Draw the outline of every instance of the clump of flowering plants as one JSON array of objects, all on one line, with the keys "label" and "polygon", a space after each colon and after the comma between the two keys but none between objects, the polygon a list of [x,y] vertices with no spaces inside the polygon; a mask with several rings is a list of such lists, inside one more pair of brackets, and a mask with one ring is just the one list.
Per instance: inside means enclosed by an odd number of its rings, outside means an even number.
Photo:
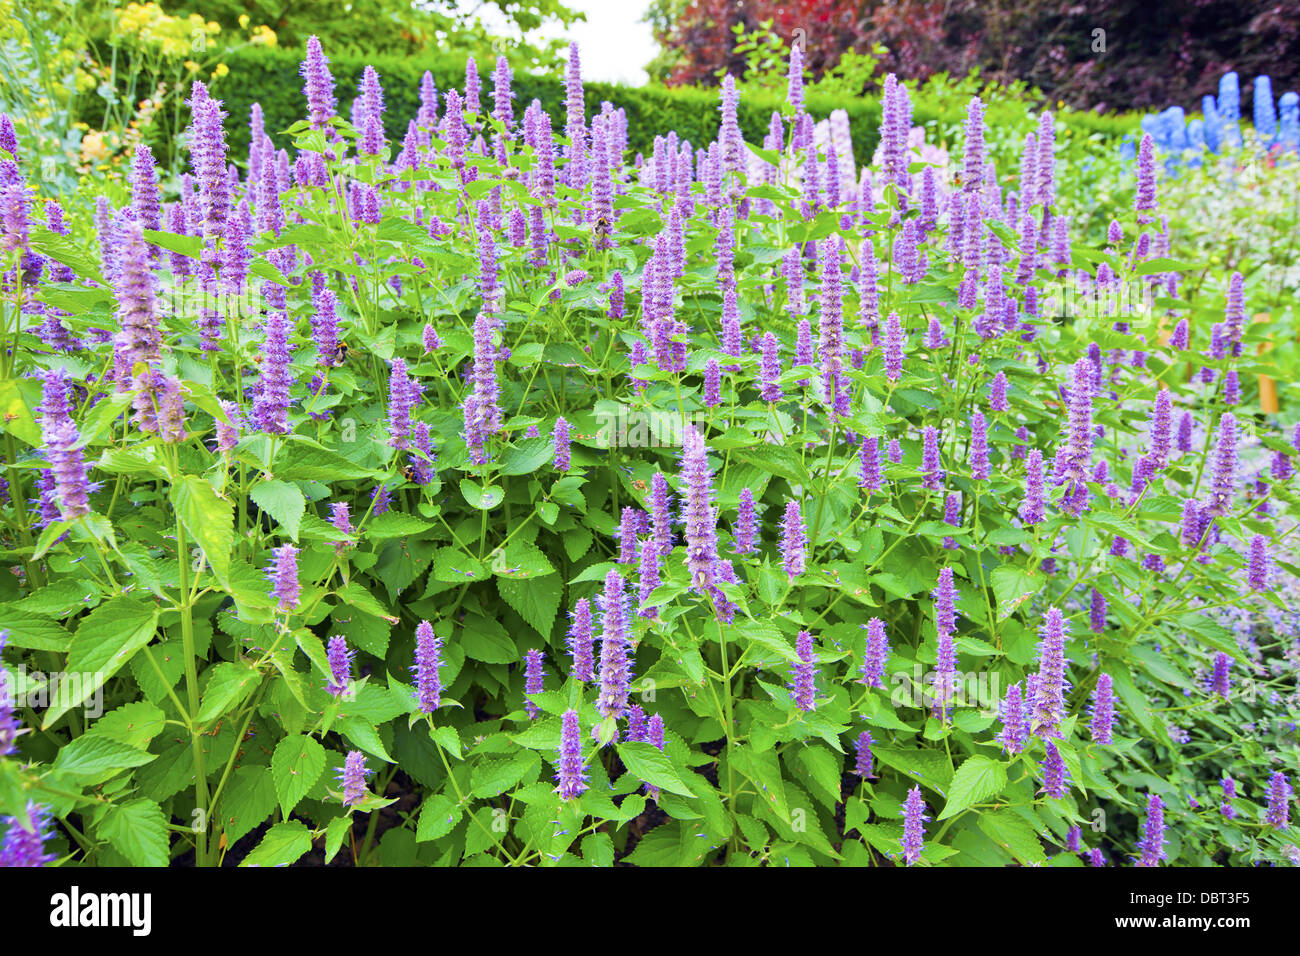
[{"label": "clump of flowering plants", "polygon": [[[1134,208],[1118,209],[1104,248],[1075,243],[1059,209],[1054,124],[1045,113],[1014,170],[997,171],[986,153],[982,103],[973,100],[950,170],[916,162],[907,87],[886,78],[880,154],[858,169],[841,134],[816,135],[793,52],[787,105],[761,145],[742,140],[732,83],[722,84],[718,139],[691,145],[666,130],[649,157],[628,157],[622,112],[586,101],[574,48],[563,115],[513,101],[504,61],[485,90],[473,68],[462,91],[426,87],[401,142],[386,139],[382,78],[368,70],[345,119],[321,47],[311,42],[304,65],[304,117],[280,152],[257,124],[248,158],[226,155],[222,104],[195,85],[186,170],[165,197],[147,154],[136,155],[128,203],[66,210],[35,200],[12,137],[0,143],[5,296],[2,393],[7,480],[0,758],[6,853],[24,862],[276,864],[340,858],[394,864],[886,865],[1284,861],[1289,851],[1295,734],[1273,729],[1262,746],[1240,724],[1295,712],[1294,631],[1264,628],[1243,644],[1214,612],[1272,600],[1293,568],[1295,439],[1241,401],[1243,319],[1235,276],[1201,287],[1223,318],[1191,326],[1177,293],[1182,272],[1154,227],[1160,205],[1148,141]],[[1206,755],[1238,767],[1230,795]],[[1264,692],[1237,694],[1247,672]]]}]

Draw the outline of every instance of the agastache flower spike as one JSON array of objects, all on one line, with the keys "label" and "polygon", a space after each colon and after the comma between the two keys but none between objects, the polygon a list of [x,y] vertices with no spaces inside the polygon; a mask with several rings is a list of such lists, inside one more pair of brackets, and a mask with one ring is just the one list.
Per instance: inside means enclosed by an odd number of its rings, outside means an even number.
[{"label": "agastache flower spike", "polygon": [[571,676],[586,684],[594,680],[594,667],[592,621],[589,601],[583,597],[577,601],[572,616],[572,623],[568,633],[568,642],[573,662]]},{"label": "agastache flower spike", "polygon": [[942,491],[945,474],[941,467],[938,429],[933,426],[926,426],[923,430],[923,449],[921,467],[921,471],[923,475],[922,487],[931,491]]},{"label": "agastache flower spike", "polygon": [[793,666],[793,685],[792,698],[797,708],[804,712],[812,711],[815,706],[815,655],[812,634],[805,630],[798,633],[796,641],[796,654],[798,659]]},{"label": "agastache flower spike", "polygon": [[1048,741],[1045,746],[1046,754],[1043,769],[1044,784],[1041,792],[1051,799],[1062,799],[1067,795],[1068,789],[1067,785],[1068,775],[1062,758],[1054,743]]},{"label": "agastache flower spike", "polygon": [[45,852],[44,844],[49,835],[50,811],[30,800],[26,805],[27,816],[32,826],[31,831],[15,816],[6,817],[7,830],[0,846],[0,868],[15,867],[43,867],[57,858],[53,855]]},{"label": "agastache flower spike", "polygon": [[273,549],[273,562],[267,573],[273,583],[271,594],[277,598],[279,610],[289,611],[296,610],[299,605],[301,588],[299,582],[297,556],[300,550],[291,544],[286,544],[277,549]]},{"label": "agastache flower spike", "polygon": [[782,548],[783,566],[789,580],[792,581],[806,569],[806,548],[807,540],[804,529],[800,506],[797,501],[789,501],[786,506],[784,515]]},{"label": "agastache flower spike", "polygon": [[992,381],[990,388],[989,406],[992,411],[999,412],[1004,412],[1009,410],[1007,393],[1008,383],[1004,372],[999,371]]},{"label": "agastache flower spike", "polygon": [[368,794],[365,781],[370,772],[366,767],[364,754],[358,750],[348,751],[343,768],[338,769],[337,774],[343,788],[342,804],[346,807],[352,807],[361,803]]},{"label": "agastache flower spike", "polygon": [[971,414],[971,441],[970,448],[971,476],[974,481],[981,481],[988,480],[991,474],[987,436],[987,428],[984,416],[980,411],[976,410]]},{"label": "agastache flower spike", "polygon": [[1157,208],[1156,193],[1156,162],[1154,152],[1154,140],[1150,134],[1144,133],[1140,145],[1138,155],[1138,179],[1134,207],[1138,214],[1137,219],[1138,224],[1147,224],[1155,221],[1151,213]]},{"label": "agastache flower spike", "polygon": [[441,642],[436,636],[430,623],[426,619],[418,624],[415,632],[416,642],[414,663],[411,669],[415,679],[415,698],[422,713],[431,714],[440,706],[442,689],[439,671],[441,664]]},{"label": "agastache flower spike", "polygon": [[525,696],[524,707],[530,719],[536,719],[541,713],[540,708],[527,696],[540,693],[544,690],[544,681],[543,656],[541,651],[536,649],[529,649],[525,656],[525,685],[524,690]]},{"label": "agastache flower spike", "polygon": [[1113,741],[1112,731],[1114,716],[1114,703],[1113,680],[1110,674],[1100,673],[1092,698],[1092,714],[1090,728],[1092,738],[1097,744],[1110,745]]},{"label": "agastache flower spike", "polygon": [[1271,775],[1268,791],[1268,806],[1265,819],[1267,824],[1277,830],[1287,830],[1289,825],[1289,806],[1291,794],[1291,789],[1285,773],[1277,771]]},{"label": "agastache flower spike", "polygon": [[872,617],[864,627],[867,631],[860,682],[869,687],[884,687],[883,679],[890,651],[884,621],[877,617]]},{"label": "agastache flower spike", "polygon": [[867,437],[863,439],[859,454],[860,475],[858,485],[867,490],[869,494],[881,491],[883,487],[883,481],[881,470],[879,439],[875,437]]},{"label": "agastache flower spike", "polygon": [[1047,610],[1040,633],[1037,677],[1032,712],[1034,734],[1044,738],[1060,736],[1058,726],[1065,716],[1066,664],[1064,654],[1068,624],[1059,608],[1052,607]]},{"label": "agastache flower spike", "polygon": [[61,370],[49,370],[44,377],[41,426],[45,456],[50,461],[55,497],[64,521],[75,521],[90,513],[89,496],[91,489],[79,433],[69,414],[66,373]]},{"label": "agastache flower spike", "polygon": [[869,731],[862,731],[855,744],[856,757],[854,773],[857,777],[864,779],[874,779],[874,762],[871,748],[873,740]]},{"label": "agastache flower spike", "polygon": [[933,708],[935,716],[946,718],[955,686],[957,658],[953,640],[956,628],[956,601],[958,594],[954,584],[952,568],[943,568],[940,572],[937,586],[932,593],[935,611],[935,622],[938,642],[937,659],[933,674],[935,697]]},{"label": "agastache flower spike", "polygon": [[1229,414],[1224,414],[1220,422],[1218,441],[1213,461],[1213,468],[1207,513],[1217,516],[1224,515],[1229,509],[1234,492],[1235,474],[1237,463],[1237,423],[1235,417]]},{"label": "agastache flower spike", "polygon": [[332,696],[341,697],[347,694],[352,680],[352,666],[356,651],[350,651],[345,638],[339,634],[328,639],[327,660],[330,671],[330,681],[326,689]]},{"label": "agastache flower spike", "polygon": [[303,92],[308,102],[308,119],[312,129],[325,129],[336,110],[336,101],[333,91],[333,80],[328,69],[328,59],[323,53],[319,38],[313,35],[308,38],[306,45],[306,58],[300,66],[300,73],[304,80]]},{"label": "agastache flower spike", "polygon": [[1142,829],[1142,836],[1137,845],[1139,853],[1137,865],[1141,867],[1157,867],[1166,857],[1164,833],[1164,804],[1157,795],[1151,794],[1148,799],[1146,816]]},{"label": "agastache flower spike", "polygon": [[1252,590],[1261,592],[1266,590],[1268,581],[1269,560],[1268,551],[1268,540],[1263,534],[1256,534],[1251,539],[1249,549],[1249,559],[1247,577],[1247,583]]},{"label": "agastache flower spike", "polygon": [[587,790],[587,777],[584,767],[581,750],[582,742],[578,710],[568,708],[562,716],[561,735],[557,765],[556,781],[558,785],[556,791],[562,800],[576,799]]},{"label": "agastache flower spike", "polygon": [[746,487],[741,490],[739,497],[738,515],[735,527],[735,540],[734,547],[737,554],[746,555],[756,552],[757,523],[755,513],[755,506],[752,489]]},{"label": "agastache flower spike", "polygon": [[1000,717],[1002,729],[997,738],[1005,753],[1012,755],[1018,754],[1023,750],[1029,735],[1029,722],[1020,684],[1016,683],[1009,686],[1000,707]]},{"label": "agastache flower spike", "polygon": [[683,434],[682,481],[684,486],[683,521],[685,526],[686,564],[694,587],[702,593],[715,583],[715,569],[718,562],[716,527],[716,514],[713,504],[713,487],[704,440],[692,425],[687,425]]},{"label": "agastache flower spike", "polygon": [[630,633],[623,578],[614,567],[606,575],[603,595],[599,693],[596,706],[603,717],[620,717],[628,710],[628,695],[632,674],[629,656]]},{"label": "agastache flower spike", "polygon": [[1210,689],[1213,694],[1226,699],[1230,695],[1231,683],[1230,675],[1232,660],[1230,656],[1223,652],[1218,652],[1214,659],[1210,685]]},{"label": "agastache flower spike", "polygon": [[570,425],[564,417],[558,417],[553,432],[554,466],[557,471],[566,472],[571,468],[570,438]]},{"label": "agastache flower spike", "polygon": [[909,866],[913,865],[919,860],[923,850],[924,822],[930,818],[925,813],[926,808],[919,786],[913,786],[909,791],[903,806],[902,814],[904,818],[904,831],[901,843],[905,864]]},{"label": "agastache flower spike", "polygon": [[1222,792],[1221,815],[1228,819],[1232,819],[1236,817],[1236,810],[1231,806],[1230,801],[1237,798],[1236,783],[1232,777],[1225,777],[1221,783]]},{"label": "agastache flower spike", "polygon": [[765,333],[762,339],[762,353],[760,367],[760,395],[762,400],[770,403],[780,401],[784,395],[778,380],[781,374],[777,339],[771,331]]},{"label": "agastache flower spike", "polygon": [[898,313],[891,313],[886,324],[884,340],[884,363],[886,375],[890,382],[896,382],[902,374],[904,355],[904,335]]}]

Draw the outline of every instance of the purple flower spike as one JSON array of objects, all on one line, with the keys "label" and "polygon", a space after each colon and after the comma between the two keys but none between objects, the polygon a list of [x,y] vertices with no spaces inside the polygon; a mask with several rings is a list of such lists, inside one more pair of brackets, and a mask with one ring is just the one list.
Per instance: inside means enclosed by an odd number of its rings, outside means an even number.
[{"label": "purple flower spike", "polygon": [[587,790],[587,775],[584,769],[581,750],[582,744],[579,716],[577,710],[567,709],[562,716],[561,735],[557,765],[556,781],[558,785],[556,789],[562,800],[576,799]]},{"label": "purple flower spike", "polygon": [[919,859],[923,850],[924,822],[930,818],[925,814],[926,806],[923,800],[919,786],[912,786],[903,805],[904,831],[901,843],[905,862],[909,866],[914,865]]},{"label": "purple flower spike", "polygon": [[1090,626],[1093,632],[1099,634],[1104,633],[1106,627],[1107,613],[1107,603],[1104,596],[1097,588],[1092,589],[1089,614],[1090,618]]},{"label": "purple flower spike", "polygon": [[568,643],[573,662],[571,676],[584,683],[588,683],[594,681],[594,663],[592,621],[589,601],[583,597],[577,601],[572,616],[572,623],[568,633]]},{"label": "purple flower spike", "polygon": [[1113,680],[1110,674],[1102,673],[1098,677],[1092,700],[1092,716],[1090,726],[1090,732],[1093,740],[1099,744],[1110,745],[1113,741],[1112,731],[1114,718],[1114,703]]},{"label": "purple flower spike", "polygon": [[1221,782],[1222,791],[1221,814],[1228,819],[1234,819],[1236,816],[1236,810],[1231,805],[1230,801],[1237,798],[1236,784],[1234,779],[1230,777],[1225,777]]},{"label": "purple flower spike", "polygon": [[612,567],[606,577],[601,605],[602,623],[598,709],[604,718],[617,717],[624,715],[628,708],[628,696],[632,675],[631,662],[628,654],[631,638],[623,577]]},{"label": "purple flower spike", "polygon": [[1235,476],[1237,464],[1237,421],[1231,414],[1224,414],[1220,422],[1218,441],[1214,455],[1209,502],[1206,509],[1209,514],[1217,516],[1224,515],[1229,509],[1234,494]]},{"label": "purple flower spike", "polygon": [[1041,791],[1050,799],[1062,799],[1067,795],[1068,789],[1067,783],[1068,775],[1062,758],[1054,743],[1049,740],[1046,744],[1046,755],[1043,767],[1044,784]]},{"label": "purple flower spike", "polygon": [[366,787],[366,779],[370,772],[366,767],[364,754],[358,750],[352,750],[346,755],[344,767],[338,769],[338,777],[342,783],[343,791],[342,804],[346,807],[352,807],[361,803],[368,795]]},{"label": "purple flower spike", "polygon": [[946,718],[955,687],[957,657],[953,640],[956,629],[956,601],[958,596],[952,569],[947,567],[940,570],[937,587],[931,593],[934,603],[937,638],[937,659],[933,674],[933,684],[935,692],[934,713],[937,717]]},{"label": "purple flower spike", "polygon": [[890,650],[884,620],[874,616],[863,626],[867,631],[860,682],[869,687],[884,687],[884,677]]},{"label": "purple flower spike", "polygon": [[789,580],[792,581],[806,569],[806,546],[807,542],[799,502],[791,501],[786,504],[783,523],[784,534],[782,544],[783,566]]},{"label": "purple flower spike", "polygon": [[922,487],[927,490],[934,491],[942,491],[945,474],[941,467],[939,440],[939,431],[933,426],[926,426],[923,430],[923,449],[921,467],[921,471],[923,475]]},{"label": "purple flower spike", "polygon": [[1060,736],[1058,727],[1065,715],[1065,703],[1064,696],[1068,686],[1066,675],[1065,645],[1068,625],[1063,614],[1059,608],[1052,607],[1047,610],[1040,633],[1039,654],[1039,665],[1031,714],[1034,733],[1043,738]]},{"label": "purple flower spike", "polygon": [[878,492],[883,489],[879,439],[875,437],[865,437],[862,442],[859,453],[859,463],[860,469],[859,486],[866,489],[869,494]]},{"label": "purple flower spike", "polygon": [[1263,534],[1255,534],[1250,541],[1247,581],[1250,588],[1256,591],[1263,591],[1267,589],[1269,567],[1268,540]]},{"label": "purple flower spike", "polygon": [[0,846],[0,868],[15,867],[43,867],[57,858],[52,854],[46,853],[44,847],[50,823],[50,812],[44,807],[30,801],[26,804],[27,816],[32,825],[31,831],[16,817],[6,817],[7,830]]},{"label": "purple flower spike", "polygon": [[741,490],[739,497],[738,515],[735,527],[735,550],[737,554],[746,555],[756,553],[757,526],[753,493],[751,489],[747,487]]},{"label": "purple flower spike", "polygon": [[716,525],[717,517],[713,502],[712,474],[708,464],[706,447],[703,439],[693,426],[689,425],[684,430],[681,478],[684,486],[683,521],[685,527],[686,557],[685,561],[694,587],[702,593],[715,583],[715,569],[718,563]]},{"label": "purple flower spike", "polygon": [[570,445],[570,426],[565,418],[559,417],[556,422],[553,433],[554,466],[557,471],[566,472],[571,468]]},{"label": "purple flower spike", "polygon": [[1164,804],[1157,795],[1151,794],[1148,800],[1146,817],[1142,829],[1142,836],[1137,845],[1139,852],[1137,865],[1141,867],[1157,867],[1166,857],[1164,833]]},{"label": "purple flower spike", "polygon": [[441,664],[441,642],[436,636],[429,621],[421,621],[416,629],[416,644],[414,662],[412,669],[415,679],[415,696],[422,713],[431,714],[440,706],[442,689],[439,671]]},{"label": "purple flower spike", "polygon": [[1022,522],[1028,526],[1043,522],[1045,514],[1043,459],[1041,451],[1037,449],[1030,449],[1026,459],[1026,467],[1025,494],[1019,511]]},{"label": "purple flower spike", "polygon": [[1029,725],[1021,685],[1017,683],[1009,686],[1000,707],[1000,717],[1003,727],[997,738],[1005,752],[1012,755],[1020,753],[1024,748],[1029,736]]},{"label": "purple flower spike", "polygon": [[543,667],[543,656],[541,650],[531,649],[526,652],[525,659],[525,685],[524,690],[525,696],[524,707],[530,719],[536,719],[541,712],[539,707],[527,696],[543,692],[545,675]]},{"label": "purple flower spike", "polygon": [[856,757],[854,774],[862,779],[874,779],[874,762],[871,748],[873,740],[869,731],[862,731],[855,743]]},{"label": "purple flower spike", "polygon": [[1268,793],[1268,806],[1266,816],[1266,821],[1268,825],[1278,830],[1286,830],[1289,826],[1289,807],[1291,796],[1291,789],[1285,773],[1278,771],[1271,775]]},{"label": "purple flower spike", "polygon": [[1004,412],[1009,410],[1009,406],[1007,394],[1008,382],[1004,372],[999,371],[992,381],[990,388],[990,396],[989,401],[991,410],[997,412]]},{"label": "purple flower spike", "polygon": [[1230,675],[1232,660],[1228,653],[1218,652],[1214,659],[1211,681],[1211,692],[1225,699],[1229,696],[1231,687],[1231,679]]},{"label": "purple flower spike", "polygon": [[812,636],[810,632],[805,630],[798,633],[796,641],[796,652],[798,659],[793,666],[793,690],[792,697],[797,708],[805,713],[815,709],[815,692],[816,660]]},{"label": "purple flower spike", "polygon": [[765,333],[762,339],[762,352],[760,368],[761,399],[766,402],[776,402],[782,400],[783,392],[778,380],[781,374],[778,343],[774,334],[770,331]]},{"label": "purple flower spike", "polygon": [[326,689],[332,696],[341,697],[348,693],[352,680],[352,667],[356,652],[349,650],[346,640],[343,636],[335,635],[328,641],[327,658],[330,670],[330,681]]},{"label": "purple flower spike", "polygon": [[902,373],[904,358],[904,335],[900,319],[897,313],[891,313],[886,324],[884,346],[884,364],[887,377],[891,383],[897,381]]},{"label": "purple flower spike", "polygon": [[971,476],[974,481],[981,481],[988,480],[991,474],[987,434],[987,427],[984,415],[976,409],[971,416],[971,435],[970,450]]},{"label": "purple flower spike", "polygon": [[297,558],[299,549],[290,544],[286,544],[273,551],[273,562],[267,573],[273,584],[271,593],[278,599],[279,610],[289,611],[296,610],[300,602],[300,588]]}]

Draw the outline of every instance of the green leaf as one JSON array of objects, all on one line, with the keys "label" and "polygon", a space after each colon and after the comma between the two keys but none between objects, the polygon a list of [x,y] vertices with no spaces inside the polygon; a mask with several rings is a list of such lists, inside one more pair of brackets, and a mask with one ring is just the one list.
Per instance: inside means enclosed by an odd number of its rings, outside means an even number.
[{"label": "green leaf", "polygon": [[386,540],[419,534],[433,527],[433,523],[424,521],[411,515],[390,511],[373,519],[364,529],[364,537],[369,540]]},{"label": "green leaf", "polygon": [[471,479],[461,479],[459,485],[460,489],[467,503],[476,509],[488,511],[498,506],[504,499],[504,490],[498,486],[491,486],[483,487]]},{"label": "green leaf", "polygon": [[980,814],[979,826],[996,844],[1009,852],[1021,863],[1027,865],[1042,863],[1046,861],[1046,856],[1033,827],[1017,814],[1008,810],[1002,810],[991,813]]},{"label": "green leaf", "polygon": [[272,776],[267,774],[265,767],[243,766],[233,773],[220,801],[220,815],[215,824],[225,836],[228,847],[260,825],[271,815],[277,804],[277,797]]},{"label": "green leaf", "polygon": [[155,759],[155,754],[107,736],[83,735],[59,749],[53,768],[73,776],[91,778],[99,776],[107,771],[118,771],[141,766]]},{"label": "green leaf", "polygon": [[951,817],[977,803],[983,802],[1001,792],[1008,782],[1004,765],[1000,762],[984,756],[976,755],[968,758],[957,768],[949,787],[947,802],[942,812],[936,819],[943,820]]},{"label": "green leaf", "polygon": [[47,729],[69,710],[80,705],[103,686],[104,682],[126,664],[137,651],[149,643],[156,631],[158,609],[131,597],[119,597],[102,604],[83,619],[71,643],[67,666],[68,676],[77,675],[77,679],[65,679],[60,682],[41,726]]},{"label": "green leaf", "polygon": [[551,574],[537,579],[519,580],[498,576],[496,580],[498,592],[504,601],[544,638],[548,638],[554,625],[563,588],[559,574]]},{"label": "green leaf", "polygon": [[279,823],[270,829],[256,848],[239,865],[243,867],[257,866],[262,867],[287,866],[297,860],[311,849],[311,834],[307,827],[298,820]]},{"label": "green leaf", "polygon": [[288,482],[276,480],[277,481],[262,481],[252,487],[250,496],[260,509],[272,516],[285,532],[296,542],[301,521],[306,509],[306,502],[302,491],[295,485]]},{"label": "green leaf", "polygon": [[201,548],[209,566],[224,587],[229,588],[230,559],[234,549],[234,507],[232,502],[221,499],[205,480],[186,474],[171,487],[170,498],[177,515],[191,539]]},{"label": "green leaf", "polygon": [[97,828],[97,835],[105,839],[133,865],[145,867],[166,867],[169,861],[167,819],[158,803],[147,799],[137,799],[110,808]]},{"label": "green leaf", "polygon": [[669,792],[685,797],[695,797],[694,793],[677,772],[666,754],[652,744],[641,741],[630,741],[618,745],[619,756],[627,770],[645,782]]},{"label": "green leaf", "polygon": [[272,756],[271,769],[275,792],[279,800],[282,812],[286,817],[317,782],[325,770],[326,754],[321,744],[313,738],[305,735],[290,735],[281,740]]},{"label": "green leaf", "polygon": [[545,463],[553,458],[554,453],[552,440],[542,437],[521,440],[517,445],[506,450],[502,455],[499,473],[506,475],[520,475],[532,473]]},{"label": "green leaf", "polygon": [[999,620],[1005,620],[1022,604],[1040,590],[1046,584],[1046,575],[1040,572],[1031,573],[1021,566],[1015,565],[1003,565],[994,569],[991,576],[991,583],[997,602],[997,614]]},{"label": "green leaf", "polygon": [[330,482],[375,477],[380,474],[373,469],[367,468],[327,449],[299,442],[295,442],[277,456],[276,475],[282,481],[311,481]]},{"label": "green leaf", "polygon": [[42,433],[34,418],[31,410],[20,391],[16,380],[7,379],[0,382],[0,432],[7,432],[35,447],[40,447],[43,443]]},{"label": "green leaf", "polygon": [[10,604],[0,604],[0,629],[8,632],[6,646],[48,651],[67,652],[73,640],[73,635],[63,627],[47,618],[25,612]]},{"label": "green leaf", "polygon": [[197,724],[204,725],[223,715],[241,703],[255,690],[261,678],[260,673],[249,664],[240,662],[223,662],[213,666],[203,694],[200,710],[195,720]]}]

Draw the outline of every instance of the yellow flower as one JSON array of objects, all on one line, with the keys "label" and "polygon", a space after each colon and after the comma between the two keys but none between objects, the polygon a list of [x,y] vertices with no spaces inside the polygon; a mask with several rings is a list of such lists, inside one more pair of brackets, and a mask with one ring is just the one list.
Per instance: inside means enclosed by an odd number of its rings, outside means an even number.
[{"label": "yellow flower", "polygon": [[108,147],[102,132],[88,132],[81,140],[81,155],[83,162],[102,161],[108,157]]},{"label": "yellow flower", "polygon": [[184,65],[188,72],[197,72],[200,68],[200,64],[192,60],[186,60]]},{"label": "yellow flower", "polygon": [[212,79],[218,79],[224,77],[229,74],[229,66],[223,62],[218,64],[212,74]]},{"label": "yellow flower", "polygon": [[247,14],[244,14],[239,17],[238,22],[241,29],[247,29],[250,19]]}]

